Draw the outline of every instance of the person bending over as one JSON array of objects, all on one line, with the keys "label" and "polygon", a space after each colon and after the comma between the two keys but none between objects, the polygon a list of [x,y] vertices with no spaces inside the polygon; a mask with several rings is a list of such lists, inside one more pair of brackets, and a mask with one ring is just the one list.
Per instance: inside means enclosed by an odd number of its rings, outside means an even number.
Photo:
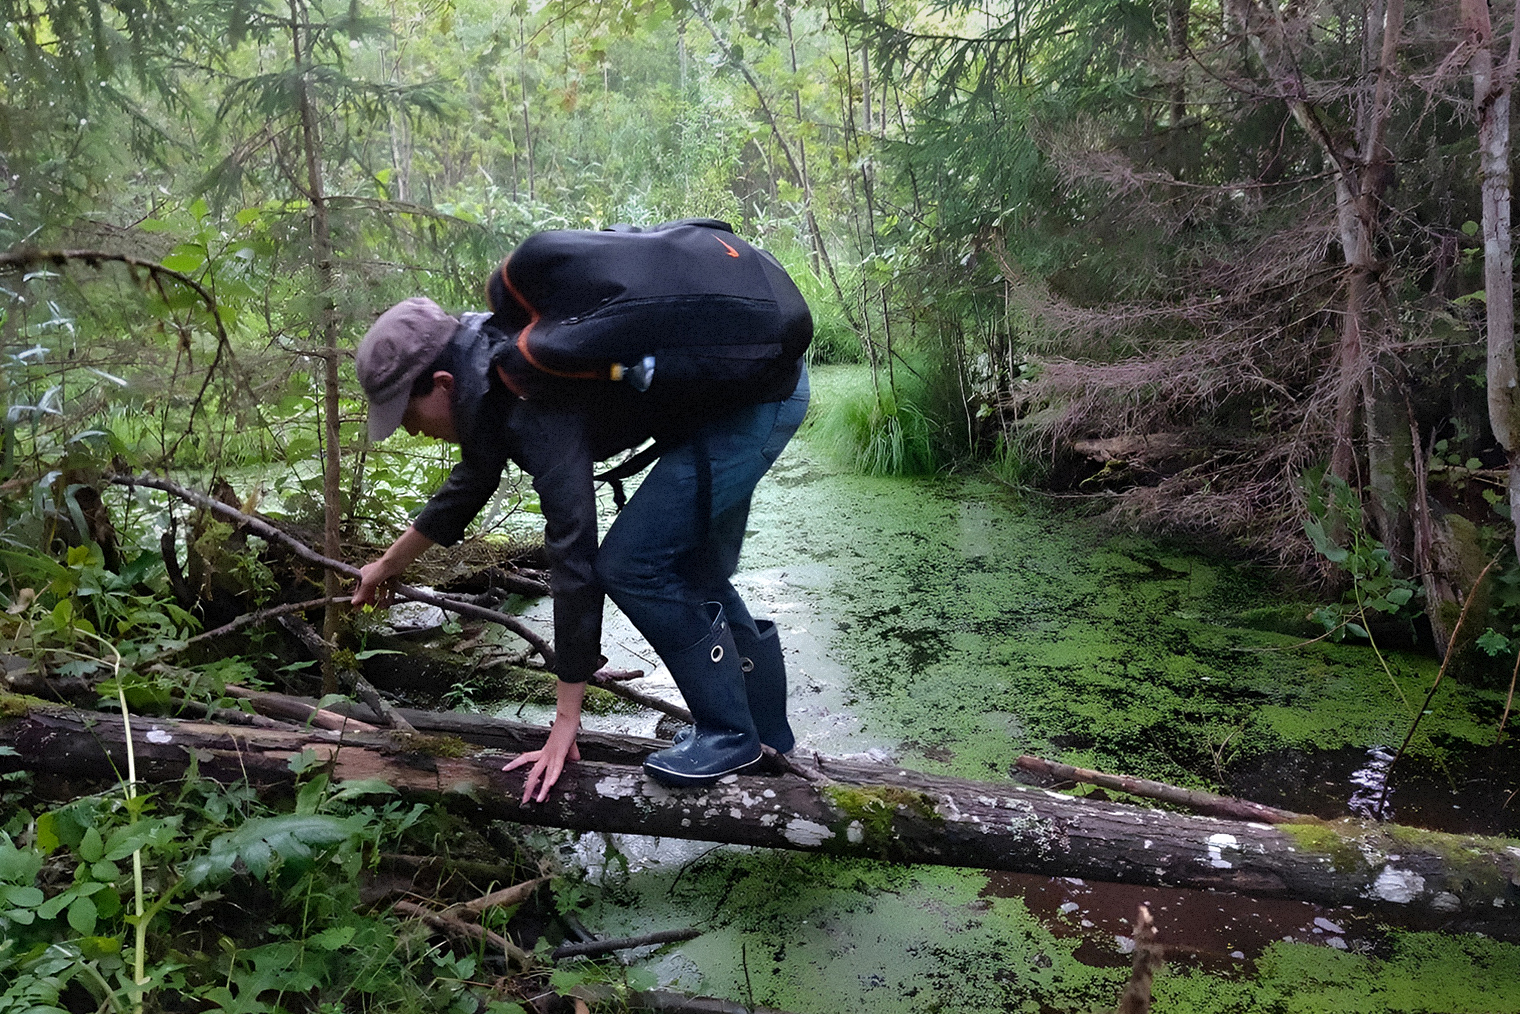
[{"label": "person bending over", "polygon": [[[428,298],[407,299],[385,312],[363,338],[356,355],[358,377],[369,401],[369,437],[379,442],[398,429],[460,445],[462,459],[404,533],[378,558],[363,567],[353,604],[378,604],[385,590],[428,546],[453,544],[496,491],[509,460],[529,475],[540,500],[551,570],[557,710],[546,746],[513,759],[504,770],[528,765],[523,801],[544,801],[568,761],[580,760],[576,745],[585,683],[605,662],[600,647],[604,593],[622,610],[665,662],[694,717],[693,728],[644,761],[647,774],[668,786],[706,785],[759,760],[762,743],[784,754],[795,744],[786,715],[786,675],[776,625],[753,617],[733,584],[754,488],[801,424],[810,394],[805,368],[800,358],[762,402],[719,409],[661,406],[626,384],[535,380],[530,397],[519,396],[527,370],[515,342],[482,314],[452,317]],[[599,543],[592,464],[654,438],[663,453]]]}]

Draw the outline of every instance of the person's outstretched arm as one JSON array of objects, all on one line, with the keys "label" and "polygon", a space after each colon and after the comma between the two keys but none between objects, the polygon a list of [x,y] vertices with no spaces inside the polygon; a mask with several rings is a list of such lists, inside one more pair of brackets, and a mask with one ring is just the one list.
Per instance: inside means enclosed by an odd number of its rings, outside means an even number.
[{"label": "person's outstretched arm", "polygon": [[389,582],[400,576],[421,553],[436,543],[410,525],[379,558],[360,568],[360,580],[351,600],[353,605],[358,606],[369,604],[380,605],[384,586]]},{"label": "person's outstretched arm", "polygon": [[519,755],[503,767],[504,772],[532,763],[532,767],[525,780],[523,802],[543,802],[562,773],[565,761],[580,761],[577,738],[586,683],[558,680],[557,685],[557,705],[555,718],[544,748]]}]

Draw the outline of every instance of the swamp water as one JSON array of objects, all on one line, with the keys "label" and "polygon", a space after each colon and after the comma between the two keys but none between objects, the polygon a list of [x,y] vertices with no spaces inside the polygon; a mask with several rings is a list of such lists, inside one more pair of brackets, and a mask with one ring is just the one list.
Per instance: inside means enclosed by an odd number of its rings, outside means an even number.
[{"label": "swamp water", "polygon": [[[1377,775],[1378,752],[1399,743],[1436,670],[1427,658],[1385,653],[1386,670],[1370,650],[1258,630],[1308,610],[1274,603],[1268,583],[1248,570],[1122,535],[981,478],[875,479],[836,470],[800,439],[758,489],[738,583],[757,616],[773,615],[784,632],[800,751],[885,754],[904,766],[977,779],[1008,779],[1019,754],[1229,791],[1330,816],[1347,814]],[[581,922],[611,937],[694,925],[704,936],[632,959],[671,987],[799,1013],[1112,1010],[1127,975],[1130,921],[1139,902],[1150,902],[1169,961],[1155,983],[1156,1011],[1420,1011],[1486,1014],[1520,1010],[1520,947],[1483,938],[1388,928],[1346,909],[1029,876],[855,861],[628,836],[545,836],[586,877]],[[1490,743],[1503,695],[1446,683],[1388,794],[1396,818],[1454,829],[1516,834],[1520,805],[1502,806],[1520,784],[1512,760],[1478,779],[1489,795],[1477,800],[1461,788],[1478,744]],[[613,664],[648,669],[654,660],[626,623],[609,608],[606,648]],[[653,719],[613,714],[586,725],[651,734]],[[662,670],[639,686],[675,695]],[[1404,796],[1419,796],[1421,822],[1399,810]],[[499,713],[548,720],[545,712],[511,706]]]}]

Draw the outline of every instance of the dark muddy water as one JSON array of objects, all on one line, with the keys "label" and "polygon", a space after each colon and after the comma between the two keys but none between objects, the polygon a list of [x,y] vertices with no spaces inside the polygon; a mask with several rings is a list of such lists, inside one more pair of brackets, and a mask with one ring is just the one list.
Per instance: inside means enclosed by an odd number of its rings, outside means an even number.
[{"label": "dark muddy water", "polygon": [[[1323,643],[1263,630],[1310,608],[1285,606],[1267,579],[1247,569],[1113,532],[982,478],[869,479],[828,466],[803,440],[794,444],[758,492],[739,582],[757,615],[773,615],[783,631],[793,687],[791,709],[802,749],[834,754],[872,753],[911,767],[981,779],[1009,778],[1019,753],[1239,794],[1329,817],[1358,812],[1383,794],[1398,820],[1461,831],[1517,833],[1516,755],[1486,752],[1503,698],[1496,688],[1444,686],[1385,794],[1388,759],[1436,671],[1428,659]],[[675,987],[798,1012],[1091,1011],[1113,1008],[1127,973],[1130,923],[1140,902],[1150,903],[1170,958],[1156,985],[1159,1011],[1520,1011],[1520,949],[1484,940],[1391,929],[1340,908],[997,873],[888,866],[653,839],[591,836],[553,842],[592,888],[580,919],[597,932],[616,936],[692,924],[703,937],[634,959]],[[655,661],[633,631],[609,610],[607,651],[614,663],[647,668]],[[653,719],[613,715],[587,723],[651,734]],[[667,676],[657,670],[643,688],[675,695]],[[842,380],[817,377],[818,398]]]}]

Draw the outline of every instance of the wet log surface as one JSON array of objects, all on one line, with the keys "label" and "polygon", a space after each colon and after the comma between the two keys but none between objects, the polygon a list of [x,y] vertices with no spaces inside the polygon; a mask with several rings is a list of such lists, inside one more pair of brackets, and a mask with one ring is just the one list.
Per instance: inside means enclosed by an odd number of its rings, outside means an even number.
[{"label": "wet log surface", "polygon": [[[637,764],[659,741],[583,732],[580,763],[569,765],[547,803],[521,805],[524,770],[501,772],[506,755],[542,744],[546,729],[481,717],[402,710],[419,734],[248,728],[169,719],[134,718],[132,731],[140,778],[149,783],[182,778],[194,754],[202,776],[274,786],[291,783],[288,759],[303,750],[314,750],[340,779],[380,778],[409,797],[446,803],[480,818],[589,831],[644,834],[916,863],[938,864],[1147,885],[1241,892],[1377,910],[1399,919],[1520,937],[1520,842],[1350,821],[1276,826],[1084,799],[1014,784],[963,781],[888,766],[794,756],[793,760],[828,777],[820,783],[789,775],[735,775],[708,789],[670,790],[646,778]],[[74,782],[108,779],[125,767],[124,734],[119,716],[38,705],[23,715],[0,720],[0,743],[16,752],[0,758],[0,769],[22,768]]]}]

